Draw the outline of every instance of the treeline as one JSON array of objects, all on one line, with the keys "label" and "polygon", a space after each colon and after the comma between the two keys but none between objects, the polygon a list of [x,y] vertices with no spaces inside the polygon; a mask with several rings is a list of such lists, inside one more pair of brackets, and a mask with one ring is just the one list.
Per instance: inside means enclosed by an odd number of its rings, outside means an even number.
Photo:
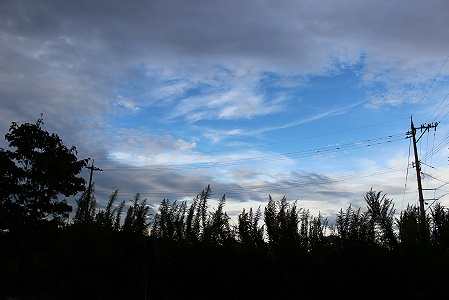
[{"label": "treeline", "polygon": [[163,199],[155,215],[149,216],[149,205],[137,193],[125,213],[125,200],[117,204],[118,190],[111,194],[105,209],[98,208],[93,190],[84,192],[78,200],[73,221],[64,224],[73,227],[91,227],[113,232],[122,232],[126,234],[139,234],[161,240],[167,240],[187,245],[196,245],[200,244],[220,246],[233,245],[250,250],[291,251],[313,252],[325,248],[337,249],[373,247],[379,249],[416,252],[442,253],[449,250],[449,210],[437,202],[429,209],[424,223],[421,218],[418,206],[409,206],[396,219],[393,201],[380,192],[368,191],[365,196],[366,209],[353,209],[351,205],[345,209],[341,209],[335,220],[335,224],[328,225],[328,219],[319,214],[313,217],[307,209],[297,207],[297,200],[290,204],[285,197],[277,201],[270,196],[267,204],[262,212],[260,207],[256,209],[243,210],[238,216],[237,225],[233,225],[224,209],[226,198],[225,194],[219,200],[216,208],[210,207],[209,202],[212,192],[209,184],[205,189],[192,200],[189,206],[186,200],[181,202]]},{"label": "treeline", "polygon": [[[210,205],[212,192],[209,186],[189,202],[173,202],[163,199],[155,215],[150,215],[146,200],[136,194],[130,205],[118,200],[118,191],[112,193],[106,207],[98,207],[93,186],[86,187],[86,181],[78,175],[88,165],[89,159],[78,160],[76,147],[67,148],[57,134],[50,134],[42,129],[42,117],[34,124],[12,124],[5,137],[10,148],[0,150],[0,299],[223,299],[255,299],[368,298],[449,298],[449,211],[438,203],[430,207],[424,219],[416,206],[409,206],[396,217],[393,201],[380,193],[369,190],[365,196],[366,207],[356,209],[351,206],[340,210],[333,225],[321,215],[312,216],[309,211],[286,199],[275,200],[269,197],[266,206],[242,211],[234,224],[225,210],[226,196],[220,197],[215,208]],[[74,210],[64,197],[71,197],[81,192]]]},{"label": "treeline", "polygon": [[245,298],[284,299],[335,297],[408,297],[427,298],[431,296],[443,297],[449,295],[447,284],[449,261],[449,212],[437,202],[430,210],[423,225],[417,206],[408,206],[396,220],[393,202],[380,193],[372,190],[365,194],[366,209],[348,207],[340,211],[332,225],[322,215],[312,216],[307,209],[297,208],[297,202],[289,202],[284,198],[275,201],[270,196],[265,208],[242,210],[235,225],[225,211],[226,196],[220,197],[216,208],[210,207],[211,188],[209,186],[188,203],[163,199],[155,216],[149,216],[147,203],[136,194],[130,206],[125,207],[125,201],[117,203],[118,191],[113,192],[105,208],[98,208],[94,190],[84,192],[78,200],[73,219],[56,225],[30,228],[17,234],[13,231],[0,237],[3,250],[1,256],[3,296],[14,296],[20,299],[131,299],[219,298],[241,299]]}]

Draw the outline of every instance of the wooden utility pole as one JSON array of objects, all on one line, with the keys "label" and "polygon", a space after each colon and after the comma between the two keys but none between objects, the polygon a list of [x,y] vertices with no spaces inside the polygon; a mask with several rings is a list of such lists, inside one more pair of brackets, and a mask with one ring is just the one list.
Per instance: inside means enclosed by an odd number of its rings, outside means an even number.
[{"label": "wooden utility pole", "polygon": [[94,166],[94,160],[92,160],[92,162],[91,166],[87,166],[88,170],[89,168],[90,175],[88,189],[87,194],[88,198],[87,196],[88,201],[90,201],[92,186],[93,171],[103,171],[103,170]]},{"label": "wooden utility pole", "polygon": [[[436,121],[436,123],[424,124],[418,127],[414,127],[413,121],[411,116],[411,130],[406,134],[411,135],[414,149],[415,164],[418,187],[418,190],[420,210],[420,217],[423,225],[426,220],[425,214],[424,203],[423,190],[421,180],[421,170],[420,163],[418,155],[417,147],[417,143],[421,138],[425,132],[430,130],[430,128],[436,128],[438,124]],[[421,134],[417,139],[416,134],[418,129],[420,130]]]}]

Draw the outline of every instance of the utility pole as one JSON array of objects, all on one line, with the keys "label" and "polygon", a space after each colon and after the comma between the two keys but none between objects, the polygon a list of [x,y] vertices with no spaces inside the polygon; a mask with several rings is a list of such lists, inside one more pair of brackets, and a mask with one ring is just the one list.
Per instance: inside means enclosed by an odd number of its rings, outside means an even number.
[{"label": "utility pole", "polygon": [[89,169],[90,175],[88,189],[87,196],[88,201],[90,201],[92,186],[93,171],[103,171],[103,170],[94,166],[94,160],[92,160],[92,162],[91,166],[87,166],[87,169]]},{"label": "utility pole", "polygon": [[[424,124],[418,127],[414,127],[413,121],[411,116],[411,130],[406,133],[410,136],[411,134],[414,150],[415,164],[418,187],[418,190],[420,210],[420,217],[423,225],[426,219],[425,214],[424,203],[423,190],[421,180],[421,170],[419,158],[418,159],[417,143],[421,138],[425,132],[430,130],[430,128],[434,128],[436,131],[437,123]],[[416,134],[418,129],[420,130],[421,134],[417,139]]]}]

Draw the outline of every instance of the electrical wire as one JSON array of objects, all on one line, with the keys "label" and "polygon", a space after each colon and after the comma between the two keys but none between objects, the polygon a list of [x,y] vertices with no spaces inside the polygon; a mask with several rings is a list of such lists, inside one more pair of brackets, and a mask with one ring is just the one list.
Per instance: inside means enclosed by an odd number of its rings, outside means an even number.
[{"label": "electrical wire", "polygon": [[[425,153],[428,153],[429,140],[429,136],[427,133],[426,138],[426,142]],[[425,168],[422,168],[421,166],[421,171],[424,172],[428,171],[425,169],[427,166],[428,165],[424,165]],[[428,187],[429,182],[427,178],[426,183],[426,187]],[[421,142],[420,144],[420,149],[421,147]]]},{"label": "electrical wire", "polygon": [[[286,179],[276,183],[264,182],[261,183],[257,186],[245,187],[244,184],[231,184],[231,191],[223,188],[213,189],[213,193],[238,196],[243,194],[256,193],[265,194],[308,186],[322,187],[334,183],[344,182],[366,177],[371,177],[403,171],[403,165],[396,165],[386,168],[381,168],[360,172],[349,173],[342,175],[337,175],[321,176],[314,174],[309,174],[309,177],[299,179]],[[164,197],[168,195],[175,196],[179,196],[194,195],[198,194],[198,190],[190,190],[165,191],[163,190],[141,191],[140,193],[142,197]],[[119,191],[119,195],[136,195],[133,192]],[[106,194],[110,194],[110,192],[95,190],[95,193]]]},{"label": "electrical wire", "polygon": [[[438,106],[428,119],[427,119],[426,123],[428,123],[428,122],[435,113],[449,96],[449,92],[440,103]],[[446,109],[449,105],[449,102],[444,108],[444,109],[440,111],[440,112],[435,118],[433,122],[435,122],[434,123],[438,121],[441,122],[442,120],[443,119],[438,119],[440,116]]]},{"label": "electrical wire", "polygon": [[410,118],[408,117],[403,118],[382,122],[367,125],[333,132],[316,135],[299,138],[279,141],[275,142],[267,143],[262,143],[254,145],[250,145],[234,147],[223,149],[216,150],[212,151],[205,151],[201,153],[206,154],[224,152],[245,149],[258,148],[286,143],[301,141],[333,135],[363,129],[369,128],[396,122],[405,120]]},{"label": "electrical wire", "polygon": [[325,154],[331,154],[343,151],[347,151],[389,143],[402,140],[406,138],[404,134],[396,134],[398,135],[393,135],[346,144],[312,149],[308,150],[296,151],[285,153],[265,155],[257,157],[249,157],[233,159],[228,159],[225,161],[216,161],[196,162],[177,164],[172,164],[156,165],[136,167],[137,166],[124,166],[108,168],[104,166],[102,168],[109,171],[129,169],[140,170],[142,171],[150,169],[154,171],[169,169],[192,169],[211,168],[226,167],[265,162],[270,162],[296,158],[301,158]]},{"label": "electrical wire", "polygon": [[432,175],[425,173],[421,173],[424,175],[430,178],[440,182],[443,183],[443,186],[449,183],[436,177]]},{"label": "electrical wire", "polygon": [[410,163],[411,147],[412,141],[413,140],[409,139],[410,140],[409,144],[408,155],[407,163],[406,174],[404,188],[403,198],[401,206],[401,212],[403,209],[403,205],[405,200],[405,196],[407,187],[408,175],[409,173]]},{"label": "electrical wire", "polygon": [[[446,117],[449,113],[449,111],[440,119],[441,121],[446,118]],[[449,104],[448,103],[448,105],[449,105]]]},{"label": "electrical wire", "polygon": [[[268,155],[256,158],[232,160],[227,162],[219,162],[203,164],[163,165],[165,166],[139,167],[117,167],[113,168],[103,167],[106,171],[127,171],[131,169],[135,170],[152,172],[160,170],[173,169],[190,169],[207,168],[223,166],[234,166],[249,163],[272,161],[317,155],[317,153],[334,153],[340,151],[347,151],[364,147],[373,146],[405,139],[404,134],[397,134],[351,143],[328,147],[324,147],[310,150],[292,152],[279,155]],[[370,170],[363,172],[350,173],[342,175],[308,177],[307,179],[295,180],[285,180],[280,183],[272,183],[264,182],[262,186],[246,188],[239,185],[234,185],[232,191],[217,191],[220,193],[231,195],[239,195],[251,193],[268,193],[276,191],[296,188],[304,186],[319,186],[331,182],[338,182],[352,180],[365,177],[371,177],[388,173],[398,172],[403,170],[403,165],[386,168]],[[140,194],[146,197],[162,197],[168,195],[177,195],[182,196],[196,194],[197,191],[191,190],[183,190],[175,192],[160,191],[148,191]],[[96,193],[106,194],[110,194],[109,192],[96,190]],[[126,192],[121,192],[121,194],[133,195],[136,193]]]},{"label": "electrical wire", "polygon": [[[432,144],[432,151],[434,151],[435,147],[436,133],[436,129],[434,132]],[[433,157],[431,157],[430,161],[430,165],[432,165],[433,159]]]},{"label": "electrical wire", "polygon": [[[225,161],[212,161],[195,163],[171,164],[147,166],[132,166],[126,165],[110,167],[102,166],[105,171],[123,171],[134,170],[144,172],[149,172],[178,169],[184,170],[236,166],[247,164],[284,160],[307,157],[326,154],[329,155],[344,151],[348,152],[357,149],[390,143],[402,140],[408,138],[403,134],[395,134],[356,142],[305,150],[246,158],[228,159]],[[231,191],[223,189],[224,183],[218,183],[221,187],[213,191],[218,194],[236,195],[235,196],[253,193],[269,193],[308,186],[323,187],[329,184],[347,181],[351,181],[365,177],[371,177],[398,172],[403,172],[404,165],[398,165],[386,168],[382,168],[339,175],[332,175],[326,176],[316,175],[307,176],[307,173],[302,179],[281,179],[279,183],[262,182],[257,186],[247,186],[243,183],[230,183]],[[158,190],[146,191],[140,193],[142,197],[164,197],[168,195],[181,197],[185,199],[186,195],[197,195],[199,191],[194,189],[171,191],[168,186],[166,190],[159,188]],[[340,133],[397,121],[399,120],[390,121],[356,128],[320,135],[303,138],[245,147],[246,148],[259,147],[265,145],[271,145],[314,138],[332,134]],[[408,171],[410,167],[410,143],[407,169],[406,182],[404,188],[404,199],[407,186]],[[120,191],[120,195],[135,195],[135,193],[126,191]],[[202,153],[203,154],[228,151],[233,148],[226,149]],[[94,191],[99,194],[111,194],[104,189]],[[241,147],[234,149],[243,149]],[[408,118],[398,119],[403,120]]]},{"label": "electrical wire", "polygon": [[438,198],[434,196],[433,202],[424,210],[426,211],[431,208],[432,205],[437,201],[443,197],[449,194],[449,192],[447,193],[442,195],[438,197]]},{"label": "electrical wire", "polygon": [[449,144],[449,133],[445,135],[445,136],[434,148],[434,149],[425,155],[422,159],[424,162],[430,159],[436,154],[444,148]]},{"label": "electrical wire", "polygon": [[448,55],[445,60],[443,64],[434,78],[431,84],[427,90],[426,91],[422,99],[421,100],[418,104],[413,114],[415,114],[419,107],[426,97],[433,85],[440,74],[445,65],[449,58],[449,55]]}]

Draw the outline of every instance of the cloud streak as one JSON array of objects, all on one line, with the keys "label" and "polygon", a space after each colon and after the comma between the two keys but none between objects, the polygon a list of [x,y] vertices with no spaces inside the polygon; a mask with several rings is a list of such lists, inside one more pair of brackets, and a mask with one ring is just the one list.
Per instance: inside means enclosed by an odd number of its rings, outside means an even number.
[{"label": "cloud streak", "polygon": [[236,128],[229,130],[220,130],[216,131],[204,129],[204,136],[205,136],[215,142],[221,141],[228,138],[233,138],[237,136],[252,136],[259,135],[265,133],[284,129],[320,120],[321,119],[344,114],[348,113],[352,109],[365,103],[365,101],[355,102],[357,103],[350,104],[344,107],[340,108],[331,109],[312,116],[293,121],[282,125],[260,128],[252,130],[247,130],[240,128]]}]

